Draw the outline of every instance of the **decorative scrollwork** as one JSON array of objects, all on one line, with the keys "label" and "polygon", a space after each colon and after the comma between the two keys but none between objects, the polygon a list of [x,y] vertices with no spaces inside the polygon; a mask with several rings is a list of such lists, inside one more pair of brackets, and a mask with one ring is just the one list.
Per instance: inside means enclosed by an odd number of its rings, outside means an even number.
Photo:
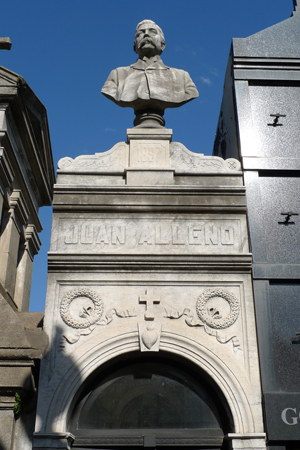
[{"label": "decorative scrollwork", "polygon": [[236,322],[239,315],[240,309],[238,299],[230,292],[225,289],[219,288],[215,288],[213,289],[206,289],[200,296],[197,301],[196,308],[198,316],[205,324],[214,329],[224,329],[229,327]]},{"label": "decorative scrollwork", "polygon": [[65,158],[61,158],[58,162],[58,169],[66,169],[71,166],[73,162],[73,158],[69,157],[63,157]]},{"label": "decorative scrollwork", "polygon": [[225,162],[230,171],[239,171],[241,169],[241,165],[239,161],[233,158],[229,158],[225,160]]},{"label": "decorative scrollwork", "polygon": [[69,326],[76,329],[83,329],[88,328],[98,322],[103,313],[104,307],[103,302],[99,294],[92,290],[84,288],[79,288],[71,291],[64,296],[61,302],[60,311],[61,316],[64,322]]}]

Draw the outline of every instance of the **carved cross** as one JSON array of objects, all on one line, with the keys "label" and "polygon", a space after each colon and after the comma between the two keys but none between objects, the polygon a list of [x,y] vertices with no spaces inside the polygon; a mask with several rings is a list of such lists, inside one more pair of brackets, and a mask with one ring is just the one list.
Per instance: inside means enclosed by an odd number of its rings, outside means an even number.
[{"label": "carved cross", "polygon": [[155,316],[154,317],[154,312],[153,308],[154,304],[159,304],[160,302],[160,298],[158,298],[153,294],[148,293],[147,289],[145,292],[145,296],[140,296],[139,299],[139,303],[145,303],[146,305],[146,311],[144,316],[145,320],[154,320]]},{"label": "carved cross", "polygon": [[4,37],[6,38],[0,38],[0,50],[4,49],[9,50],[11,49],[11,45],[12,45],[11,41],[9,37]]}]

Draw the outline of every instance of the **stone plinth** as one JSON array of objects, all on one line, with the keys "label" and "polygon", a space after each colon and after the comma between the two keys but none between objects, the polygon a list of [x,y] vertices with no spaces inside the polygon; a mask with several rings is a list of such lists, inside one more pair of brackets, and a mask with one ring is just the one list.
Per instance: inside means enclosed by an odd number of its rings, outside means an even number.
[{"label": "stone plinth", "polygon": [[[50,252],[45,327],[50,343],[48,354],[42,361],[35,448],[62,448],[56,443],[65,432],[75,436],[74,446],[102,442],[100,438],[82,438],[71,429],[74,405],[85,381],[105,364],[125,355],[171,355],[199,369],[222,394],[232,420],[230,439],[233,448],[243,447],[245,441],[249,448],[264,448],[260,385],[251,282],[251,255],[248,248],[245,195],[240,164],[237,160],[206,156],[189,151],[181,143],[171,143],[171,130],[135,130],[128,130],[128,143],[118,143],[108,152],[60,160],[57,183],[55,187],[53,221]],[[105,441],[107,446],[117,442],[116,436]],[[155,437],[147,436],[146,442],[157,442]],[[49,440],[49,432],[56,433],[56,439]],[[169,444],[179,439],[175,433]]]}]

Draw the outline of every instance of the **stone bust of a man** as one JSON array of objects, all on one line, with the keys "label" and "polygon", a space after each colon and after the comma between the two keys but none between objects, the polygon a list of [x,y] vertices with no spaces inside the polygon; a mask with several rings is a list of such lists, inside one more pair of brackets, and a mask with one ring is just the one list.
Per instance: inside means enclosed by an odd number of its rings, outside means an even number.
[{"label": "stone bust of a man", "polygon": [[165,42],[164,35],[160,27],[150,20],[144,20],[137,25],[134,42],[134,50],[139,57],[135,63],[127,67],[121,67],[116,69],[111,72],[101,91],[105,96],[121,107],[131,107],[135,110],[135,114],[139,116],[149,112],[156,113],[162,116],[166,108],[171,108],[178,107],[190,101],[199,95],[195,86],[188,73],[182,70],[168,67],[163,62],[160,56],[165,47]]}]

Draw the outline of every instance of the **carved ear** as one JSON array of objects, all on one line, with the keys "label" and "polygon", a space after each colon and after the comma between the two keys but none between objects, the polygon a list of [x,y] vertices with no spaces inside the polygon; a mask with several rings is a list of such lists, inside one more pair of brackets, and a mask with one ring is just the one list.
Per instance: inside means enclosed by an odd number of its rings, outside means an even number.
[{"label": "carved ear", "polygon": [[162,51],[163,52],[166,46],[164,39],[161,43],[161,47]]}]

